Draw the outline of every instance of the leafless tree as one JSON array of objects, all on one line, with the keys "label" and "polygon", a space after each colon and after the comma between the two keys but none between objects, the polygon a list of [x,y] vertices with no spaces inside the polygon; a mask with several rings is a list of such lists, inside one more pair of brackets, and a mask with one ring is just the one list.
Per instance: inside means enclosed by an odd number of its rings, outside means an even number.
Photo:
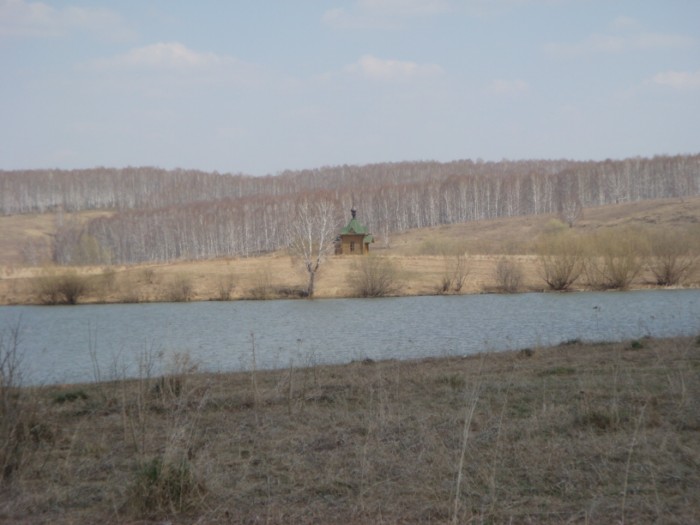
[{"label": "leafless tree", "polygon": [[294,216],[288,226],[289,251],[292,256],[302,262],[308,277],[307,296],[312,297],[314,293],[316,276],[319,269],[327,257],[334,249],[334,240],[337,234],[339,224],[336,201],[328,196],[324,195],[308,195],[299,199],[296,204]]},{"label": "leafless tree", "polygon": [[[277,250],[287,245],[287,226],[294,216],[297,198],[327,192],[347,210],[351,202],[362,209],[364,224],[387,241],[394,232],[505,216],[558,213],[569,225],[579,218],[581,209],[611,203],[670,197],[689,197],[700,194],[700,154],[601,161],[536,160],[491,162],[462,160],[451,162],[406,162],[331,167],[285,172],[275,176],[259,177],[143,167],[114,169],[0,171],[0,214],[56,212],[58,231],[51,248],[55,262],[62,264],[109,263],[125,264],[152,261],[250,255]],[[83,222],[70,219],[74,211],[111,210]],[[28,246],[27,259],[38,259]]]}]

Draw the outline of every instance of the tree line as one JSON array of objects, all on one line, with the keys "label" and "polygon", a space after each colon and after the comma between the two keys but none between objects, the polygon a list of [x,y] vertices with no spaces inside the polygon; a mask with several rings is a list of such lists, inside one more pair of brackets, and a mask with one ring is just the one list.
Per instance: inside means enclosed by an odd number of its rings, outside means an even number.
[{"label": "tree line", "polygon": [[353,204],[359,211],[359,218],[383,242],[389,242],[391,233],[409,229],[509,216],[558,213],[575,220],[577,211],[583,207],[660,198],[683,198],[700,194],[700,154],[598,161],[539,160],[488,162],[463,160],[446,163],[430,162],[409,162],[330,167],[282,173],[265,177],[150,168],[71,170],[0,171],[0,214],[111,210],[117,213],[81,224],[66,221],[57,232],[53,258],[60,264],[126,263],[250,255],[289,246],[289,234],[299,199],[320,198],[333,202],[335,221],[339,227]]}]

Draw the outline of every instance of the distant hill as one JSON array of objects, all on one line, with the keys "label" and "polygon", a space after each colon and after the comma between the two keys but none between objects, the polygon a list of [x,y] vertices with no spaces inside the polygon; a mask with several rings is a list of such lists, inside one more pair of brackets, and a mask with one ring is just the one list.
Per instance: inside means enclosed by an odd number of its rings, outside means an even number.
[{"label": "distant hill", "polygon": [[313,194],[335,201],[339,225],[353,205],[359,210],[359,217],[382,243],[395,232],[495,218],[559,213],[574,218],[578,210],[602,205],[673,197],[682,198],[700,195],[700,154],[599,161],[540,160],[485,162],[464,160],[447,163],[411,162],[317,168],[263,177],[151,168],[127,168],[123,169],[0,171],[0,215],[84,212],[100,210],[106,212],[82,221],[61,220],[49,247],[41,245],[41,237],[24,239],[23,253],[49,250],[54,261],[61,264],[128,263],[250,255],[277,250],[287,244],[286,231],[298,197]]}]

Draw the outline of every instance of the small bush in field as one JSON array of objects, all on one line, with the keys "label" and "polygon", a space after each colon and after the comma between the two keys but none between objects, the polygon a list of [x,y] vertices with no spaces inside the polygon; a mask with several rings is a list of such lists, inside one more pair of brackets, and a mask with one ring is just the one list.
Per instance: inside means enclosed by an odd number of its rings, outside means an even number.
[{"label": "small bush in field", "polygon": [[495,278],[497,287],[500,291],[508,293],[514,293],[518,291],[520,287],[522,279],[522,270],[520,264],[516,261],[503,256],[497,263],[495,271]]},{"label": "small bush in field", "polygon": [[186,302],[191,300],[194,295],[194,289],[191,278],[189,276],[180,274],[176,276],[171,282],[167,284],[165,295],[165,299],[170,302]]},{"label": "small bush in field", "polygon": [[235,287],[234,275],[228,274],[219,277],[217,284],[217,294],[216,299],[222,301],[228,301],[231,299],[232,293]]},{"label": "small bush in field", "polygon": [[590,287],[598,289],[627,289],[642,269],[648,246],[645,239],[637,232],[633,230],[626,230],[622,231],[608,231],[599,233],[593,236],[589,242],[584,269]]},{"label": "small bush in field", "polygon": [[383,297],[395,293],[398,287],[398,273],[394,265],[390,260],[372,255],[359,257],[348,279],[349,284],[354,294],[359,297]]},{"label": "small bush in field", "polygon": [[552,290],[564,291],[571,287],[583,272],[584,260],[582,245],[580,241],[565,233],[561,232],[545,236],[537,245],[539,257],[539,273],[541,277]]},{"label": "small bush in field", "polygon": [[89,283],[89,279],[74,272],[67,272],[69,273],[44,275],[36,280],[36,292],[40,302],[47,305],[64,304],[77,304],[80,298],[89,292],[90,288]]},{"label": "small bush in field", "polygon": [[650,237],[650,255],[648,261],[649,268],[655,278],[657,284],[663,286],[672,286],[680,284],[688,278],[695,271],[698,261],[698,254],[694,253],[695,247],[691,241],[694,237],[692,232],[672,230],[666,230],[653,233]]}]

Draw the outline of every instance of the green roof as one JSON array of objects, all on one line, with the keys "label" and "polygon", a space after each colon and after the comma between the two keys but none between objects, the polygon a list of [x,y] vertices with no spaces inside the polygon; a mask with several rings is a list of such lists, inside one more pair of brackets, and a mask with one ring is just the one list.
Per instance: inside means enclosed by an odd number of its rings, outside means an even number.
[{"label": "green roof", "polygon": [[354,234],[361,234],[366,235],[370,232],[363,226],[359,222],[356,218],[352,218],[348,224],[341,231],[341,235]]}]

